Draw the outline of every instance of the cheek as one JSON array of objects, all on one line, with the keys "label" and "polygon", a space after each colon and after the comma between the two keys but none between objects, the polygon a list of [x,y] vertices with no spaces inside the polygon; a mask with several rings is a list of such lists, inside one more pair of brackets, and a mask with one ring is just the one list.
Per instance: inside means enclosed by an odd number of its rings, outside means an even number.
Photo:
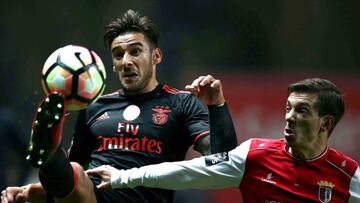
[{"label": "cheek", "polygon": [[318,121],[316,120],[301,120],[298,124],[300,125],[298,125],[302,132],[306,133],[310,133],[314,132],[318,130]]},{"label": "cheek", "polygon": [[121,63],[121,61],[117,60],[112,60],[113,66],[114,66],[116,71],[116,67],[118,67],[118,69]]},{"label": "cheek", "polygon": [[143,57],[140,59],[139,57],[139,60],[137,62],[141,70],[141,71],[146,72],[148,68],[149,69],[151,66],[152,68],[152,61],[151,59],[148,55]]}]

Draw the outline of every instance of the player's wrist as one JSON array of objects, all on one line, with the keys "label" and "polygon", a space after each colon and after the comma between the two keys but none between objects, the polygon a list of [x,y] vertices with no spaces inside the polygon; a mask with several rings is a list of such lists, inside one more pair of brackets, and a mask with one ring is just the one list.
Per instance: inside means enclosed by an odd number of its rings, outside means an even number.
[{"label": "player's wrist", "polygon": [[121,171],[123,170],[116,170],[118,171],[113,171],[111,174],[110,180],[110,184],[112,189],[121,188],[123,185],[121,175]]},{"label": "player's wrist", "polygon": [[45,203],[46,201],[46,191],[40,183],[32,183],[34,184],[29,184],[22,187],[24,192],[25,193],[27,197],[27,201],[31,202],[35,202],[39,203],[41,202]]},{"label": "player's wrist", "polygon": [[209,108],[223,107],[226,103],[225,99],[224,101],[214,104],[208,105]]}]

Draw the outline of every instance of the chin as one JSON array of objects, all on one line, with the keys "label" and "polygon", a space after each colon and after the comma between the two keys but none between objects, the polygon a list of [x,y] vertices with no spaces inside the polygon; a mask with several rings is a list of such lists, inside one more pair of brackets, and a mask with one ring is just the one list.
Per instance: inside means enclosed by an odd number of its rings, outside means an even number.
[{"label": "chin", "polygon": [[138,94],[143,93],[144,87],[143,87],[139,85],[134,84],[130,85],[122,85],[122,88],[124,92],[131,94]]},{"label": "chin", "polygon": [[135,82],[127,83],[123,81],[121,83],[122,89],[126,90],[127,91],[135,91],[139,89],[139,85]]},{"label": "chin", "polygon": [[285,144],[288,146],[293,147],[295,144],[295,138],[293,137],[289,137],[285,136],[285,137],[284,141],[285,139]]}]

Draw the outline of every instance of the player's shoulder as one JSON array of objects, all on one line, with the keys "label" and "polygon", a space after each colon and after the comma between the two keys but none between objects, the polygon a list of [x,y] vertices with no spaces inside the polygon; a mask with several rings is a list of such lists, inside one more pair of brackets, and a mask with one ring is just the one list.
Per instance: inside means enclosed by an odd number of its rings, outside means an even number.
[{"label": "player's shoulder", "polygon": [[100,96],[96,101],[97,102],[94,102],[90,105],[88,106],[92,107],[104,105],[114,102],[117,102],[119,99],[119,95],[121,94],[121,90],[117,90],[117,91],[107,93]]},{"label": "player's shoulder", "polygon": [[180,106],[185,105],[190,103],[193,104],[199,103],[199,102],[195,96],[188,91],[180,90],[173,87],[169,85],[165,84],[163,84],[159,89],[159,90],[161,93],[161,98],[167,99],[173,101],[172,103],[175,103]]},{"label": "player's shoulder", "polygon": [[273,156],[279,157],[279,156],[283,157],[283,153],[282,152],[285,146],[284,140],[271,139],[263,138],[252,138],[247,140],[237,147],[234,151],[235,154],[246,154],[246,158],[248,162],[264,162],[262,161],[272,159],[268,157],[275,157]]},{"label": "player's shoulder", "polygon": [[98,101],[101,100],[112,98],[114,98],[119,97],[120,93],[120,90],[118,90],[116,91],[104,94],[101,96],[100,96]]},{"label": "player's shoulder", "polygon": [[161,87],[161,91],[162,91],[167,94],[172,95],[182,96],[183,95],[191,95],[190,92],[182,90],[177,89],[167,84],[163,84]]},{"label": "player's shoulder", "polygon": [[247,141],[248,155],[248,157],[252,157],[249,159],[253,159],[257,160],[258,158],[269,157],[271,156],[269,155],[276,155],[274,156],[282,155],[282,152],[284,148],[284,141],[282,140],[273,139],[259,138],[252,138]]},{"label": "player's shoulder", "polygon": [[281,150],[284,148],[284,144],[285,144],[283,139],[276,139],[258,138],[254,138],[250,139],[250,150],[264,151],[275,150]]},{"label": "player's shoulder", "polygon": [[351,176],[355,173],[356,170],[359,166],[357,162],[353,159],[345,154],[333,148],[329,147],[328,152],[326,159],[327,162],[334,167],[347,174]]},{"label": "player's shoulder", "polygon": [[95,113],[103,110],[101,109],[107,108],[110,106],[108,105],[119,103],[119,97],[120,93],[119,91],[116,91],[112,92],[104,94],[97,99],[96,102],[94,102],[87,107],[86,109],[88,116],[90,116],[94,114],[97,114]]}]

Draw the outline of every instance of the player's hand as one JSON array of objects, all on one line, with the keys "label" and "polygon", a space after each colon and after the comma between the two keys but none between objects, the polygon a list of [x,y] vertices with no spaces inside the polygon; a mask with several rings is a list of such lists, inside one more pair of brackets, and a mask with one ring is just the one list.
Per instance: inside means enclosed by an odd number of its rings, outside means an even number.
[{"label": "player's hand", "polygon": [[224,104],[225,101],[222,89],[222,85],[220,80],[216,79],[212,76],[210,75],[206,75],[208,76],[201,76],[194,80],[191,85],[187,85],[186,84],[185,89],[190,92],[197,96],[199,100],[200,100],[206,105],[219,105]]},{"label": "player's hand", "polygon": [[24,187],[8,187],[4,190],[1,193],[1,203],[25,203],[25,202],[28,198],[28,190],[26,186],[22,186]]},{"label": "player's hand", "polygon": [[118,171],[119,170],[109,165],[103,165],[86,171],[85,171],[88,175],[92,175],[99,176],[101,179],[101,183],[95,187],[102,189],[111,188],[111,177],[112,173],[114,173]]}]

